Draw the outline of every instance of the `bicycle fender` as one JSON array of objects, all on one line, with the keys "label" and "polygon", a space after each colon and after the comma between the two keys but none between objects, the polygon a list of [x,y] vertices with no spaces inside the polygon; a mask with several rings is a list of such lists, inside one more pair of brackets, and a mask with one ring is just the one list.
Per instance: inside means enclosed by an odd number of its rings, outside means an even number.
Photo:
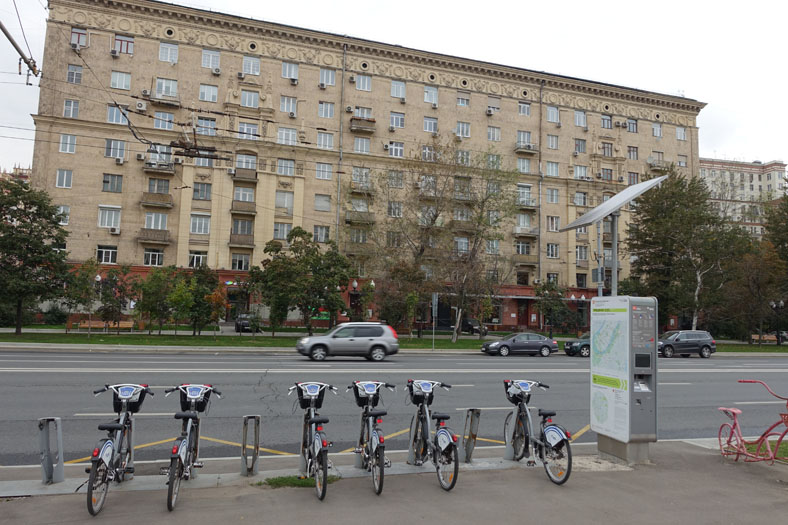
[{"label": "bicycle fender", "polygon": [[448,429],[444,428],[440,428],[436,434],[436,441],[441,451],[445,451],[450,445],[454,443],[453,437],[451,433]]},{"label": "bicycle fender", "polygon": [[373,454],[378,447],[379,445],[379,436],[378,429],[373,429],[370,438],[370,449]]},{"label": "bicycle fender", "polygon": [[544,428],[545,441],[552,446],[554,446],[564,440],[569,440],[564,429],[557,425],[549,425]]},{"label": "bicycle fender", "polygon": [[185,465],[186,461],[186,455],[188,447],[188,443],[186,438],[180,438],[178,443],[177,440],[174,446],[178,446],[178,451],[170,456],[174,458],[180,457],[181,460]]},{"label": "bicycle fender", "polygon": [[113,442],[109,439],[104,439],[99,442],[97,447],[100,451],[98,455],[92,458],[91,462],[98,462],[100,461],[104,463],[110,468],[111,461],[114,454],[114,446]]},{"label": "bicycle fender", "polygon": [[313,454],[317,457],[322,449],[322,443],[326,438],[324,433],[320,432],[316,432],[314,438],[312,446]]}]

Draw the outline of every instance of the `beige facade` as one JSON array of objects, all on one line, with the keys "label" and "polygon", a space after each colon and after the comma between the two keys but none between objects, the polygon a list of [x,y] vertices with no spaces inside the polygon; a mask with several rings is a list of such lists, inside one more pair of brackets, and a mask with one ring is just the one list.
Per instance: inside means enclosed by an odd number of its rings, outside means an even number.
[{"label": "beige facade", "polygon": [[[519,171],[520,184],[529,186],[534,205],[521,210],[530,216],[528,231],[509,227],[501,247],[502,255],[513,255],[517,238],[525,235],[531,244],[530,256],[517,261],[529,275],[528,286],[517,286],[513,276],[511,295],[528,297],[535,278],[555,278],[563,285],[593,292],[590,267],[594,267],[595,233],[548,232],[548,217],[558,217],[561,227],[628,185],[660,172],[673,162],[690,173],[699,172],[697,115],[704,105],[694,100],[499,65],[144,0],[52,0],[46,40],[34,162],[35,183],[51,193],[56,204],[70,207],[68,250],[76,261],[100,254],[104,260],[135,265],[158,264],[188,266],[198,252],[214,269],[241,269],[262,259],[265,242],[298,226],[336,240],[347,225],[349,201],[346,195],[354,168],[394,170],[432,140],[434,129],[442,139],[460,133],[462,148],[472,152],[497,151],[505,168]],[[192,147],[152,154],[146,141]],[[386,214],[386,202],[373,202],[372,215]],[[129,127],[113,104],[128,108]],[[624,235],[628,214],[624,210],[620,236]],[[628,272],[628,258],[622,257],[623,273]],[[216,159],[203,158],[214,147]],[[199,161],[188,154],[204,151]]]}]

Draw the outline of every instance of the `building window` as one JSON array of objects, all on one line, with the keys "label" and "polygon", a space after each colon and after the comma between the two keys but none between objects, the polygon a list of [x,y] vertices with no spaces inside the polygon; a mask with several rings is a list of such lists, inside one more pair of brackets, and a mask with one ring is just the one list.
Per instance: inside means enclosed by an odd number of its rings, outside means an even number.
[{"label": "building window", "polygon": [[404,157],[404,142],[389,142],[389,156],[391,157],[400,158]]},{"label": "building window", "polygon": [[390,126],[397,128],[405,128],[405,113],[391,112],[390,115]]},{"label": "building window", "polygon": [[68,65],[67,76],[67,82],[74,84],[81,84],[83,70],[82,66],[74,65]]},{"label": "building window", "polygon": [[438,104],[438,88],[433,86],[424,86],[424,102],[434,104]]},{"label": "building window", "polygon": [[131,77],[130,73],[121,72],[115,71],[111,71],[111,78],[110,87],[115,89],[130,90],[130,85]]},{"label": "building window", "polygon": [[554,259],[560,258],[559,257],[559,244],[553,243],[547,243],[547,258]]},{"label": "building window", "polygon": [[231,258],[231,269],[238,271],[248,271],[250,266],[250,254],[232,253]]},{"label": "building window", "polygon": [[464,122],[458,121],[456,127],[455,132],[457,136],[465,138],[470,138],[470,128],[471,124],[468,122]]},{"label": "building window", "polygon": [[201,65],[203,68],[207,68],[212,69],[220,67],[220,52],[215,50],[202,50],[202,60]]},{"label": "building window", "polygon": [[638,160],[638,147],[632,146],[628,146],[628,159],[631,160]]},{"label": "building window", "polygon": [[602,151],[602,155],[606,157],[612,157],[613,155],[613,144],[608,142],[603,142],[601,143]]},{"label": "building window", "polygon": [[210,85],[200,84],[199,91],[199,100],[204,101],[213,102],[217,102],[218,98],[218,86]]},{"label": "building window", "polygon": [[487,131],[487,137],[488,141],[501,141],[501,127],[488,126]]},{"label": "building window", "polygon": [[154,117],[154,128],[157,129],[172,130],[174,127],[174,113],[156,111]]},{"label": "building window", "polygon": [[277,131],[277,143],[285,145],[297,145],[297,130],[294,128],[288,128],[280,127]]},{"label": "building window", "polygon": [[602,168],[601,170],[602,178],[603,180],[607,180],[609,181],[613,179],[613,170],[609,168]]},{"label": "building window", "polygon": [[294,63],[286,62],[282,62],[282,78],[294,79],[298,79],[298,68],[299,68],[298,64]]},{"label": "building window", "polygon": [[517,147],[526,147],[531,145],[531,131],[517,130]]},{"label": "building window", "polygon": [[486,154],[486,164],[487,168],[493,170],[497,170],[501,169],[501,156],[497,154]]},{"label": "building window", "polygon": [[176,44],[161,42],[159,46],[159,61],[166,62],[173,64],[178,63],[178,45]]},{"label": "building window", "polygon": [[656,123],[652,123],[652,135],[655,137],[661,138],[662,136],[662,128],[661,123],[654,122]]},{"label": "building window", "polygon": [[471,217],[471,211],[468,207],[462,206],[464,207],[458,207],[453,210],[453,220],[458,221],[470,221]]},{"label": "building window", "polygon": [[253,140],[257,140],[259,136],[258,131],[258,125],[246,122],[239,122],[239,126],[238,137],[240,139]]},{"label": "building window", "polygon": [[332,165],[325,163],[316,163],[316,178],[320,180],[332,180]]},{"label": "building window", "polygon": [[557,150],[559,148],[558,143],[558,139],[560,138],[556,135],[547,135],[548,143],[548,149],[553,149]]},{"label": "building window", "polygon": [[72,187],[72,170],[58,169],[56,173],[56,187],[60,188],[64,188],[68,189]]},{"label": "building window", "polygon": [[487,109],[491,112],[496,113],[500,111],[500,101],[501,101],[500,97],[494,96],[488,96]]},{"label": "building window", "polygon": [[371,76],[358,74],[356,77],[356,90],[367,91],[371,91]]},{"label": "building window", "polygon": [[457,106],[460,107],[469,107],[470,103],[470,95],[471,94],[467,93],[462,92],[464,93],[458,93],[457,98]]},{"label": "building window", "polygon": [[107,105],[107,122],[109,123],[125,125],[129,122],[128,121],[124,112],[121,108],[113,105]]},{"label": "building window", "polygon": [[489,255],[498,255],[500,250],[500,243],[498,239],[488,239],[486,242],[486,253]]},{"label": "building window", "polygon": [[354,137],[354,152],[362,154],[369,154],[370,150],[370,139],[363,137]]},{"label": "building window", "polygon": [[133,54],[134,42],[134,38],[129,36],[121,35],[115,35],[114,40],[114,48],[118,53],[129,54]]},{"label": "building window", "polygon": [[81,28],[71,27],[71,44],[75,44],[80,47],[87,47],[87,30]]},{"label": "building window", "polygon": [[603,115],[605,114],[601,115],[601,127],[605,129],[612,129],[613,125],[612,116],[610,115]]},{"label": "building window", "polygon": [[275,206],[278,211],[283,211],[288,215],[292,216],[294,209],[294,196],[293,192],[289,191],[285,191],[277,190],[275,194]]},{"label": "building window", "polygon": [[321,118],[334,118],[334,103],[328,102],[320,101],[318,107],[318,116]]},{"label": "building window", "polygon": [[559,162],[546,161],[546,176],[557,177],[559,176]]},{"label": "building window", "polygon": [[547,273],[547,281],[551,283],[557,284],[558,282],[559,274],[557,273]]},{"label": "building window", "polygon": [[582,273],[578,273],[577,275],[576,273],[576,286],[579,288],[586,288],[587,286],[587,274]]},{"label": "building window", "polygon": [[327,212],[331,211],[331,196],[324,194],[315,194],[314,205],[315,211],[323,211]]},{"label": "building window", "polygon": [[60,225],[68,225],[70,217],[70,206],[66,205],[58,205],[57,208],[57,213],[60,217],[59,222]]},{"label": "building window", "polygon": [[356,106],[354,112],[354,116],[359,118],[370,119],[372,118],[372,108]]},{"label": "building window", "polygon": [[530,173],[530,159],[524,158],[518,158],[517,161],[517,168],[518,172],[523,173]]},{"label": "building window", "polygon": [[63,153],[75,153],[76,147],[76,136],[68,134],[60,134],[60,142],[59,151]]},{"label": "building window", "polygon": [[97,246],[96,259],[99,264],[117,264],[117,246],[110,246],[100,245]]},{"label": "building window", "polygon": [[633,185],[638,183],[639,181],[639,174],[636,172],[629,172],[628,175],[629,185]]},{"label": "building window", "polygon": [[122,193],[122,175],[104,174],[103,177],[102,192],[109,192]]},{"label": "building window", "polygon": [[465,166],[470,166],[470,151],[464,150],[457,150],[456,155],[456,160],[458,165]]},{"label": "building window", "polygon": [[238,235],[253,235],[253,221],[248,219],[233,219],[232,223],[231,234]]},{"label": "building window", "polygon": [[584,180],[588,180],[588,167],[580,165],[575,165],[574,170],[574,179]]},{"label": "building window", "polygon": [[320,83],[321,83],[327,86],[335,86],[335,69],[321,68],[320,71]]},{"label": "building window", "polygon": [[432,162],[436,160],[435,150],[433,146],[426,145],[422,145],[421,152],[421,157],[422,161]]},{"label": "building window", "polygon": [[[160,98],[163,97],[178,97],[177,80],[161,78],[156,78],[156,97]],[[214,99],[209,101],[216,102],[216,96],[214,93]],[[217,89],[214,85],[213,89]],[[207,99],[201,99],[202,100],[209,100]]]},{"label": "building window", "polygon": [[588,197],[586,192],[575,192],[574,200],[574,204],[578,206],[587,206],[588,202]]},{"label": "building window", "polygon": [[277,174],[282,175],[291,176],[295,176],[295,161],[291,159],[277,159]]},{"label": "building window", "polygon": [[190,251],[189,254],[188,267],[193,268],[197,268],[207,264],[207,252],[203,251]]},{"label": "building window", "polygon": [[211,183],[193,183],[193,200],[204,200],[211,201]]},{"label": "building window", "polygon": [[254,75],[256,76],[260,74],[260,59],[257,57],[244,56],[242,66],[242,73],[250,75]]},{"label": "building window", "polygon": [[685,155],[678,155],[677,158],[677,165],[680,167],[687,167],[687,156]]},{"label": "building window", "polygon": [[406,86],[405,82],[392,80],[391,83],[391,87],[390,91],[391,97],[398,98],[406,98]]},{"label": "building window", "polygon": [[454,249],[455,253],[460,254],[467,254],[469,251],[469,239],[466,237],[454,237]]},{"label": "building window", "polygon": [[560,216],[547,216],[547,230],[553,232],[558,232],[560,228]]},{"label": "building window", "polygon": [[428,117],[424,117],[423,124],[423,131],[427,132],[436,133],[438,132],[438,122],[437,118]]},{"label": "building window", "polygon": [[677,127],[676,130],[676,136],[677,140],[682,141],[686,141],[686,128],[684,127]]},{"label": "building window", "polygon": [[67,99],[64,102],[63,118],[78,118],[79,112],[79,101],[75,100]]},{"label": "building window", "polygon": [[119,228],[120,222],[121,209],[118,207],[109,207],[99,206],[99,214],[98,227],[103,228]]},{"label": "building window", "polygon": [[388,187],[393,188],[404,188],[404,179],[402,171],[392,171],[394,170],[388,172]]},{"label": "building window", "polygon": [[531,112],[531,110],[530,103],[521,101],[519,101],[518,104],[518,114],[524,116],[530,116]]},{"label": "building window", "polygon": [[354,185],[361,186],[368,189],[370,182],[370,168],[353,167],[352,174],[352,181]]},{"label": "building window", "polygon": [[531,246],[530,242],[522,240],[516,240],[515,243],[515,253],[518,255],[530,255],[531,250]]},{"label": "building window", "polygon": [[211,136],[216,136],[216,119],[203,117],[198,117],[197,122],[197,126],[196,133],[199,134]]},{"label": "building window", "polygon": [[166,146],[159,144],[149,146],[150,155],[149,156],[150,163],[151,162],[166,164],[172,164],[172,153],[171,155],[172,147],[170,146]]},{"label": "building window", "polygon": [[143,266],[163,266],[163,250],[159,249],[154,249],[146,248],[144,251],[144,257]]},{"label": "building window", "polygon": [[237,186],[234,190],[234,200],[244,202],[254,202],[254,188]]},{"label": "building window", "polygon": [[402,244],[402,236],[401,232],[393,231],[386,231],[386,247],[400,247]]},{"label": "building window", "polygon": [[289,234],[292,229],[292,223],[274,223],[274,239],[279,240],[286,240]]},{"label": "building window", "polygon": [[547,118],[548,122],[560,123],[560,117],[559,108],[552,106],[547,106]]},{"label": "building window", "polygon": [[256,170],[256,166],[257,158],[255,155],[241,154],[237,154],[236,159],[236,168],[254,170]]},{"label": "building window", "polygon": [[320,243],[327,243],[330,238],[330,226],[316,225],[314,227],[314,233],[313,238],[315,242]]},{"label": "building window", "polygon": [[190,234],[207,235],[210,233],[210,221],[211,217],[209,215],[197,214],[192,214],[190,224]]},{"label": "building window", "polygon": [[631,133],[637,133],[638,131],[638,127],[637,120],[633,119],[627,119],[627,131]]},{"label": "building window", "polygon": [[259,108],[259,93],[255,91],[241,90],[241,106],[245,107],[254,108]]},{"label": "building window", "polygon": [[584,261],[588,260],[588,246],[584,245],[577,245],[576,248],[576,259],[579,261]]},{"label": "building window", "polygon": [[297,110],[297,99],[294,97],[284,96],[280,96],[280,111],[282,112],[295,114]]},{"label": "building window", "polygon": [[350,243],[363,244],[367,242],[367,230],[360,228],[351,228],[349,232]]},{"label": "building window", "polygon": [[575,147],[574,149],[575,153],[586,153],[586,140],[584,139],[575,139]]},{"label": "building window", "polygon": [[388,216],[395,218],[401,218],[403,213],[403,203],[400,201],[388,201]]},{"label": "building window", "polygon": [[556,188],[549,188],[546,190],[547,202],[553,204],[557,204],[559,201],[559,190]]},{"label": "building window", "polygon": [[587,122],[586,113],[583,111],[576,111],[574,112],[575,118],[575,125],[579,127],[583,127],[583,128],[587,127]]},{"label": "building window", "polygon": [[317,137],[317,147],[322,149],[326,149],[330,150],[333,149],[333,139],[334,137],[332,133],[322,132],[318,132]]},{"label": "building window", "polygon": [[145,229],[167,230],[167,213],[150,212],[146,212],[145,219]]}]

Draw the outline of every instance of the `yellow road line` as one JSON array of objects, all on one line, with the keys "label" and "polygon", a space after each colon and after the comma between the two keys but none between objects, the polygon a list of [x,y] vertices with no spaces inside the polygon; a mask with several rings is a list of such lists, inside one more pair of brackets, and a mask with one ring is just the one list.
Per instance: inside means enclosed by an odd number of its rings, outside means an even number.
[{"label": "yellow road line", "polygon": [[[494,443],[499,444],[505,444],[505,442],[500,440],[493,439],[483,438],[477,436],[477,441],[482,441]],[[468,436],[465,436],[466,439],[468,439]]]},{"label": "yellow road line", "polygon": [[[402,430],[384,436],[384,440],[387,440],[391,438],[399,436],[410,431],[410,427]],[[345,450],[340,451],[340,453],[347,453],[355,451],[355,447],[352,447]]]},{"label": "yellow road line", "polygon": [[[233,442],[220,439],[201,436],[200,439],[218,443],[223,444],[240,447],[244,446],[241,443]],[[260,451],[268,452],[269,453],[279,455],[291,455],[293,456],[298,455],[292,453],[260,447]],[[249,444],[248,447],[252,448]]]},{"label": "yellow road line", "polygon": [[573,435],[570,441],[571,442],[573,442],[581,436],[590,429],[590,424],[588,424],[575,433]]},{"label": "yellow road line", "polygon": [[[163,440],[143,444],[134,446],[135,451],[136,450],[158,445],[168,442],[172,441],[176,438],[168,438]],[[64,462],[64,464],[73,464],[85,462],[90,460],[92,456],[85,457],[67,461]]]}]

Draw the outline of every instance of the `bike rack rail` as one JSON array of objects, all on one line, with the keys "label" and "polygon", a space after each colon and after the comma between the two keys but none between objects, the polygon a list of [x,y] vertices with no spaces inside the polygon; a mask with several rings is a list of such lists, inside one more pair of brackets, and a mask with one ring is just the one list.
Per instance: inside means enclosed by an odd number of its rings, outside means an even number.
[{"label": "bike rack rail", "polygon": [[[42,471],[42,483],[47,484],[59,483],[64,481],[64,465],[63,450],[62,427],[61,418],[57,417],[47,417],[38,419],[40,460]],[[50,427],[54,425],[56,439],[57,449],[54,455],[50,445]],[[53,455],[57,457],[53,463]]]},{"label": "bike rack rail", "polygon": [[512,436],[516,423],[518,415],[518,406],[514,405],[512,412],[512,425],[509,433],[505,433],[504,437],[505,445],[503,460],[514,460],[514,450],[512,440]]},{"label": "bike rack rail", "polygon": [[465,424],[464,424],[461,443],[458,447],[459,461],[462,463],[471,463],[473,452],[475,448],[478,432],[481,409],[475,408],[468,408],[466,412]]},{"label": "bike rack rail", "polygon": [[[261,419],[261,415],[245,415],[243,418],[243,435],[241,457],[241,476],[253,476],[259,473],[260,430]],[[248,429],[250,420],[254,422],[254,429],[253,454],[250,465],[248,457]]]},{"label": "bike rack rail", "polygon": [[415,451],[413,443],[413,439],[415,432],[416,425],[418,424],[418,418],[413,416],[412,420],[411,425],[408,436],[408,452],[407,456],[406,463],[410,465],[415,465]]}]

